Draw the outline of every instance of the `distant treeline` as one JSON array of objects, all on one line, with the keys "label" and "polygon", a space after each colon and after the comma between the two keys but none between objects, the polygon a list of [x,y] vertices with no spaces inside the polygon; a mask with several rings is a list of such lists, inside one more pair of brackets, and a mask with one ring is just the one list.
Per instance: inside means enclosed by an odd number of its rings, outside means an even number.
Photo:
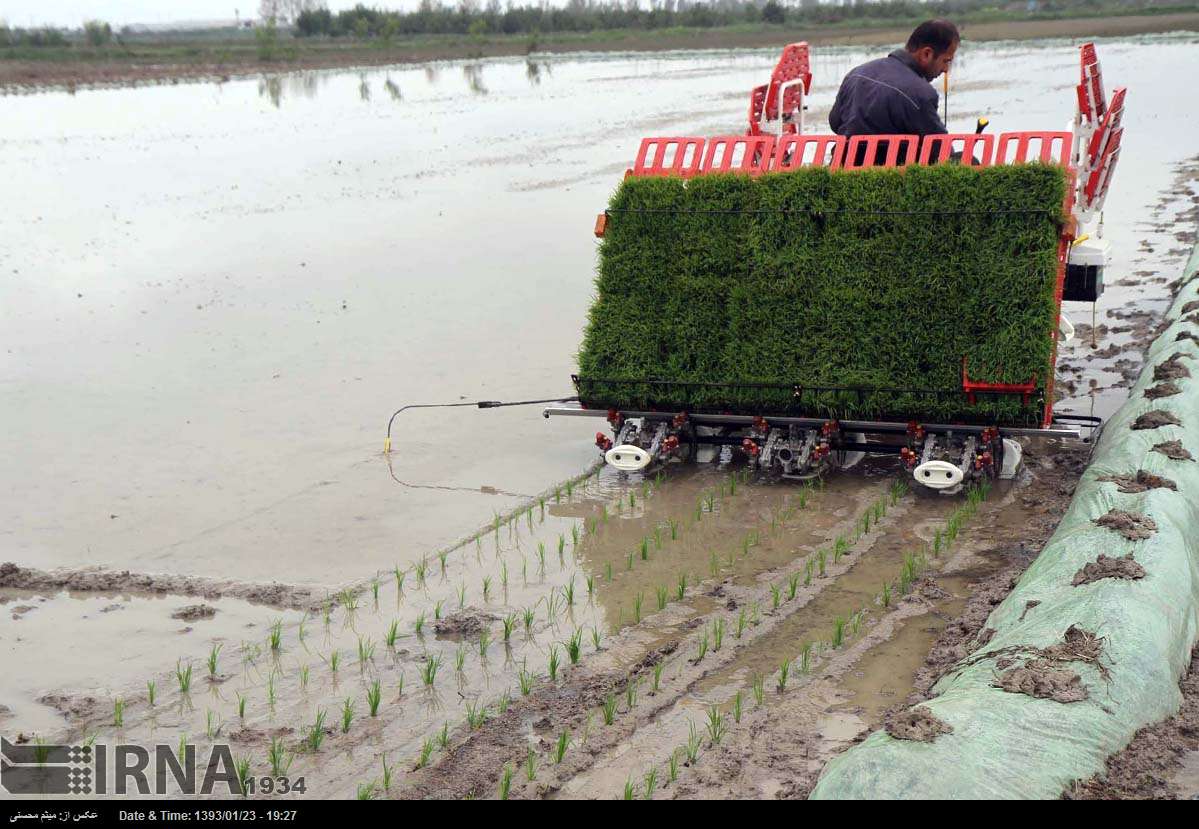
[{"label": "distant treeline", "polygon": [[710,28],[747,23],[831,24],[859,19],[909,19],[985,11],[1022,17],[1040,14],[1126,12],[1133,8],[1161,10],[1162,3],[1149,0],[1138,2],[1114,2],[1110,0],[933,0],[791,0],[785,3],[774,0],[652,0],[648,3],[587,0],[571,0],[562,7],[532,4],[503,6],[496,0],[485,6],[467,0],[454,6],[423,0],[419,8],[411,12],[381,10],[360,5],[334,13],[326,8],[309,8],[296,15],[294,25],[296,36],[379,38],[424,34],[531,34],[626,29],[648,30],[675,27]]}]

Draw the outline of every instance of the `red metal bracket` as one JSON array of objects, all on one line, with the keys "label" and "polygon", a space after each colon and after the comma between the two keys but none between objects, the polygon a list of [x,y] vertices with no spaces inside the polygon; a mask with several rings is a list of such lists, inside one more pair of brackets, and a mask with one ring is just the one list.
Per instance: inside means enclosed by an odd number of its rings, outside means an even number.
[{"label": "red metal bracket", "polygon": [[836,170],[842,166],[847,139],[838,135],[824,135],[806,134],[804,135],[785,135],[777,141],[772,169],[776,171],[790,171],[809,166],[821,166]]},{"label": "red metal bracket", "polygon": [[[1000,134],[994,164],[1005,164],[1024,163],[1038,160],[1044,163],[1058,163],[1064,166],[1069,166],[1073,134],[1067,131],[1023,131]],[[1039,152],[1035,158],[1030,158],[1030,151],[1035,146]],[[1009,159],[1009,149],[1015,146]]]},{"label": "red metal bracket", "polygon": [[698,137],[651,137],[642,140],[635,162],[630,174],[636,176],[657,176],[678,175],[686,177],[699,172],[704,153],[705,139]]},{"label": "red metal bracket", "polygon": [[1095,123],[1105,115],[1106,105],[1102,81],[1102,74],[1093,42],[1080,46],[1080,83],[1077,88],[1079,111],[1088,122]]},{"label": "red metal bracket", "polygon": [[743,172],[752,175],[759,175],[769,169],[773,156],[775,137],[769,135],[747,136],[719,136],[708,139],[699,172]]},{"label": "red metal bracket", "polygon": [[[955,144],[959,144],[963,164],[983,167],[991,165],[994,154],[995,137],[990,134],[967,133],[963,134],[926,135],[921,142],[918,163],[922,165],[948,161],[955,150]],[[981,159],[975,159],[974,150],[981,144]]]},{"label": "red metal bracket", "polygon": [[988,383],[970,380],[967,370],[967,359],[965,355],[962,360],[962,386],[967,395],[968,402],[973,405],[977,402],[976,392],[992,392],[1006,394],[1020,394],[1024,405],[1028,405],[1032,394],[1036,390],[1037,376],[1034,374],[1031,380],[1025,383],[1015,384]]},{"label": "red metal bracket", "polygon": [[[870,167],[883,167],[887,168],[904,167],[916,162],[919,137],[914,135],[856,135],[850,139],[842,164],[844,169],[854,169]],[[878,160],[882,153],[882,162]]]}]

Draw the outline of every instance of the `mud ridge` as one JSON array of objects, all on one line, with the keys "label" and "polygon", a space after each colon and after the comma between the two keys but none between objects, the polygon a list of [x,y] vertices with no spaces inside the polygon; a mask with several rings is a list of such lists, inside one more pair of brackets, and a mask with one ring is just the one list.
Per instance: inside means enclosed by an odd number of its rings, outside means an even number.
[{"label": "mud ridge", "polygon": [[1194,460],[1192,454],[1186,449],[1182,445],[1180,440],[1172,440],[1174,441],[1162,442],[1154,445],[1151,450],[1164,455],[1172,460]]},{"label": "mud ridge", "polygon": [[932,742],[941,734],[952,733],[952,727],[934,716],[930,710],[923,706],[916,706],[906,711],[898,712],[887,718],[885,725],[885,729],[889,735],[896,739],[926,742]]},{"label": "mud ridge", "polygon": [[1126,494],[1136,494],[1159,488],[1165,488],[1177,492],[1177,484],[1169,479],[1139,469],[1135,475],[1113,475],[1101,476],[1097,480],[1101,482],[1108,482],[1117,484],[1119,492]]},{"label": "mud ridge", "polygon": [[1181,425],[1181,421],[1172,413],[1160,410],[1153,410],[1137,417],[1130,428],[1133,430],[1145,430],[1154,429],[1169,425]]},{"label": "mud ridge", "polygon": [[251,583],[192,576],[134,573],[127,570],[107,570],[100,567],[67,568],[50,571],[21,567],[12,562],[0,563],[0,588],[12,588],[39,591],[122,592],[126,591],[194,596],[209,600],[234,598],[282,609],[317,610],[328,596],[328,589],[276,583]]}]

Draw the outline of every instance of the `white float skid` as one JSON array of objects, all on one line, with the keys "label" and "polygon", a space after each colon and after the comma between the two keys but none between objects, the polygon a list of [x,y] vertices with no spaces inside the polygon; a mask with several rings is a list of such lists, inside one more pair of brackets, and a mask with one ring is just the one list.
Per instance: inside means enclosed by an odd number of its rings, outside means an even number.
[{"label": "white float skid", "polygon": [[1033,436],[1081,439],[1080,426],[1067,424],[1046,428],[1033,428],[827,420],[791,416],[766,417],[720,414],[675,414],[658,412],[587,409],[574,404],[544,408],[543,416],[605,417],[612,428],[612,436],[597,431],[596,444],[608,465],[622,472],[640,472],[653,465],[676,461],[714,460],[724,465],[740,454],[748,464],[784,478],[809,479],[831,470],[853,466],[866,455],[896,455],[921,487],[952,494],[976,478],[1013,478],[1020,464],[1021,446],[1011,438]]}]

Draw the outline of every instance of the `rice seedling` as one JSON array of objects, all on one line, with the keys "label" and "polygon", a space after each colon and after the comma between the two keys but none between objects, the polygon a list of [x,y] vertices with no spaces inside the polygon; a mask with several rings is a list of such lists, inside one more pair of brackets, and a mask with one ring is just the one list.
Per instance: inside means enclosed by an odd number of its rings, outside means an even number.
[{"label": "rice seedling", "polygon": [[684,599],[688,582],[687,574],[685,572],[681,572],[678,577],[676,589],[676,601],[681,601]]},{"label": "rice seedling", "polygon": [[670,532],[670,539],[673,541],[678,540],[678,535],[681,523],[673,519],[668,519],[668,523]]},{"label": "rice seedling", "polygon": [[737,639],[741,639],[747,622],[747,613],[745,607],[741,607],[738,615],[735,634]]},{"label": "rice seedling", "polygon": [[156,681],[151,680],[147,681],[148,703],[150,707],[154,707],[156,698]]},{"label": "rice seedling", "polygon": [[529,530],[533,530],[533,509],[531,505],[526,512],[526,523]]},{"label": "rice seedling", "polygon": [[510,641],[512,631],[515,627],[517,620],[517,615],[513,613],[505,616],[501,619],[503,633],[502,634],[504,643],[506,643]]},{"label": "rice seedling", "polygon": [[634,554],[635,553],[631,552],[626,555],[626,571],[632,571],[634,564]]},{"label": "rice seedling", "polygon": [[277,652],[281,650],[282,632],[282,619],[276,619],[270,628],[268,640],[271,652]]},{"label": "rice seedling", "polygon": [[601,507],[601,515],[602,523],[606,524],[608,522],[609,516],[607,505],[603,504]]},{"label": "rice seedling", "polygon": [[655,550],[661,550],[662,546],[662,528],[659,526],[655,526],[653,536]]},{"label": "rice seedling", "polygon": [[547,613],[547,622],[551,624],[555,624],[559,609],[557,593],[551,592],[546,599]]},{"label": "rice seedling", "polygon": [[338,594],[340,602],[347,612],[355,612],[358,608],[359,600],[356,592],[349,588],[345,588]]},{"label": "rice seedling", "polygon": [[509,583],[509,575],[506,560],[501,562],[500,575],[500,583],[503,590],[507,591]]},{"label": "rice seedling", "polygon": [[373,718],[377,716],[377,712],[381,701],[381,684],[377,679],[371,683],[367,690],[366,698],[368,703],[369,715]]},{"label": "rice seedling", "polygon": [[188,745],[188,735],[185,733],[180,735],[177,745],[176,755],[180,765],[185,765]]},{"label": "rice seedling", "polygon": [[460,674],[463,673],[466,659],[466,650],[465,645],[459,644],[455,652],[455,672]]},{"label": "rice seedling", "polygon": [[336,674],[338,671],[340,663],[340,652],[335,648],[331,653],[327,661],[329,665],[331,673]]},{"label": "rice seedling", "polygon": [[634,679],[630,677],[626,682],[626,687],[625,692],[627,711],[632,711],[636,704],[638,693],[638,682]]},{"label": "rice seedling", "polygon": [[299,670],[300,684],[301,689],[305,689],[307,687],[309,680],[309,665],[301,665]]},{"label": "rice seedling", "polygon": [[756,705],[761,706],[764,700],[764,678],[760,673],[754,675],[751,686]]},{"label": "rice seedling", "polygon": [[798,662],[800,672],[806,674],[810,672],[811,666],[811,659],[814,645],[810,642],[805,642],[801,648],[800,654]]},{"label": "rice seedling", "polygon": [[595,589],[595,579],[593,575],[589,574],[586,577],[586,587],[589,600],[594,597]]},{"label": "rice seedling", "polygon": [[448,729],[449,725],[448,721],[443,721],[443,725],[442,727],[436,736],[438,746],[444,750],[448,747]]},{"label": "rice seedling", "polygon": [[576,629],[565,644],[570,663],[573,665],[577,664],[581,655],[582,629]]},{"label": "rice seedling", "polygon": [[826,550],[822,548],[817,553],[818,571],[821,578],[826,577],[826,563],[827,555]]},{"label": "rice seedling", "polygon": [[809,557],[805,562],[804,577],[804,586],[810,586],[812,580],[815,564],[814,558]]},{"label": "rice seedling", "polygon": [[624,785],[623,794],[623,800],[630,801],[635,800],[636,791],[631,779],[627,779]]},{"label": "rice seedling", "polygon": [[749,537],[745,536],[742,540],[741,545],[741,552],[742,556],[747,556],[749,553]]},{"label": "rice seedling", "polygon": [[485,721],[487,714],[487,706],[480,706],[478,699],[466,703],[466,716],[468,725],[471,730],[479,729]]},{"label": "rice seedling", "polygon": [[[373,603],[377,608],[379,601],[379,596],[378,598],[380,583],[377,577],[374,578],[372,578],[371,585]],[[444,572],[444,556],[443,558],[443,574]]]},{"label": "rice seedling", "polygon": [[[273,777],[281,777],[287,774],[295,756],[287,751],[282,737],[276,736],[271,738],[268,748],[267,757]],[[384,761],[385,769],[387,763]]]},{"label": "rice seedling", "polygon": [[653,668],[653,676],[652,693],[658,693],[661,678],[665,665],[664,661],[658,661]]},{"label": "rice seedling", "polygon": [[530,607],[523,608],[522,617],[526,636],[531,636],[532,632],[532,627],[535,620],[535,613],[534,609]]},{"label": "rice seedling", "polygon": [[693,722],[689,722],[689,735],[688,740],[684,747],[688,765],[695,765],[698,759],[699,750],[702,744],[701,739]]},{"label": "rice seedling", "polygon": [[712,639],[713,651],[719,651],[722,645],[726,626],[726,621],[722,618],[717,618],[712,625]]},{"label": "rice seedling", "polygon": [[726,733],[728,728],[727,721],[716,705],[713,705],[708,708],[706,726],[710,740],[715,745],[719,745]]},{"label": "rice seedling", "polygon": [[235,760],[235,770],[240,793],[244,797],[248,796],[251,777],[249,758],[243,757]]},{"label": "rice seedling", "polygon": [[844,637],[846,621],[839,616],[834,621],[834,626],[832,638],[832,646],[836,648],[840,647],[844,642]]},{"label": "rice seedling", "polygon": [[548,661],[548,671],[551,682],[556,682],[560,663],[557,645],[551,645]]},{"label": "rice seedling", "polygon": [[347,697],[343,702],[342,715],[342,733],[347,733],[354,718],[355,712],[352,699]]},{"label": "rice seedling", "polygon": [[402,570],[397,563],[394,568],[394,573],[397,589],[397,593],[402,593],[404,582],[406,575],[406,571]]},{"label": "rice seedling", "polygon": [[276,702],[275,673],[273,670],[268,677],[267,686],[267,700],[268,706],[273,710]]},{"label": "rice seedling", "polygon": [[616,697],[610,690],[602,704],[602,712],[604,724],[609,726],[613,724],[616,711]]},{"label": "rice seedling", "polygon": [[532,687],[535,680],[535,675],[522,668],[518,672],[517,679],[522,696],[526,696],[531,693]]},{"label": "rice seedling", "polygon": [[437,673],[441,663],[440,657],[436,655],[432,655],[427,659],[422,668],[421,672],[423,683],[426,687],[431,687],[434,685]]},{"label": "rice seedling", "polygon": [[313,725],[309,727],[305,741],[311,751],[315,752],[319,750],[325,736],[324,724],[328,713],[323,709],[319,709],[316,715]]},{"label": "rice seedling", "polygon": [[833,559],[835,564],[840,558],[848,553],[849,547],[847,539],[843,536],[838,536],[834,542]]},{"label": "rice seedling", "polygon": [[694,661],[697,663],[703,659],[707,653],[710,644],[709,637],[709,631],[705,629],[697,645],[697,654]]},{"label": "rice seedling", "polygon": [[489,630],[484,628],[480,633],[478,648],[481,659],[486,660],[488,648],[491,640],[491,636]]},{"label": "rice seedling", "polygon": [[772,610],[777,610],[780,605],[781,597],[781,592],[779,587],[773,583],[769,585],[771,596]]},{"label": "rice seedling", "polygon": [[489,600],[492,579],[489,576],[482,579],[482,591],[484,602],[490,601]]},{"label": "rice seedling", "polygon": [[942,545],[942,533],[939,528],[935,530],[933,545],[933,555],[935,559],[940,556]]},{"label": "rice seedling", "polygon": [[678,776],[678,752],[676,750],[671,752],[668,761],[668,781],[672,783],[676,781]]},{"label": "rice seedling", "polygon": [[694,512],[693,523],[699,523],[702,519],[702,515],[703,511],[701,502],[697,500]]},{"label": "rice seedling", "polygon": [[885,581],[882,586],[882,591],[880,595],[880,602],[884,608],[889,608],[891,601],[891,584]]},{"label": "rice seedling", "polygon": [[572,525],[571,530],[572,542],[572,546],[577,547],[579,542],[579,530],[578,525]]},{"label": "rice seedling", "polygon": [[555,764],[561,764],[570,743],[570,731],[564,730],[560,735],[554,747],[554,758]]},{"label": "rice seedling", "polygon": [[643,799],[650,800],[656,787],[657,779],[657,768],[652,768],[645,774],[645,787]]},{"label": "rice seedling", "polygon": [[301,617],[298,626],[298,638],[300,642],[304,641],[306,634],[306,624],[308,617],[307,612]]},{"label": "rice seedling", "polygon": [[372,640],[358,636],[358,654],[360,666],[373,659],[376,647]]},{"label": "rice seedling", "polygon": [[511,785],[513,770],[509,764],[505,763],[502,769],[500,777],[498,796],[501,801],[506,801],[509,797],[509,793]]},{"label": "rice seedling", "polygon": [[499,715],[505,714],[511,703],[511,696],[509,691],[506,689],[501,694],[497,702],[497,710]]},{"label": "rice seedling", "polygon": [[417,637],[421,637],[423,633],[423,629],[426,619],[425,613],[423,611],[419,613],[414,621],[414,632]]},{"label": "rice seedling", "polygon": [[667,588],[663,586],[656,587],[657,610],[660,611],[664,610],[668,602],[669,592]]},{"label": "rice seedling", "polygon": [[609,561],[605,566],[605,576],[607,582],[611,583],[613,576],[612,566]]},{"label": "rice seedling", "polygon": [[761,624],[761,604],[755,601],[751,606],[751,622],[756,626]]},{"label": "rice seedling", "polygon": [[593,626],[591,636],[595,652],[601,650],[601,646],[603,635],[598,626]]},{"label": "rice seedling", "polygon": [[421,749],[415,767],[418,770],[427,766],[434,750],[434,742],[432,738],[427,738],[422,743]]},{"label": "rice seedling", "polygon": [[390,790],[390,786],[393,769],[387,765],[386,755],[384,754],[381,759],[382,763],[383,776],[382,779],[384,791],[386,792]]},{"label": "rice seedling", "polygon": [[638,548],[641,560],[648,560],[649,547],[648,538],[642,538]]},{"label": "rice seedling", "polygon": [[777,689],[780,694],[784,692],[786,688],[786,685],[791,666],[790,660],[785,660],[780,664],[779,675],[777,682]]},{"label": "rice seedling", "polygon": [[324,627],[329,628],[331,621],[331,613],[332,611],[331,602],[327,601],[322,605],[322,612]]},{"label": "rice seedling", "polygon": [[865,610],[863,609],[854,613],[850,618],[849,622],[851,634],[855,636],[858,634],[865,615]]},{"label": "rice seedling", "polygon": [[247,699],[239,690],[236,694],[238,717],[244,721]]},{"label": "rice seedling", "polygon": [[569,581],[562,589],[562,593],[566,606],[573,607],[575,600],[575,578],[573,574]]},{"label": "rice seedling", "polygon": [[189,694],[192,677],[192,666],[190,661],[185,668],[183,667],[181,661],[177,661],[176,674],[177,683],[181,694]]},{"label": "rice seedling", "polygon": [[419,583],[423,586],[427,583],[427,573],[428,563],[426,559],[422,557],[420,560],[414,563],[414,573]]},{"label": "rice seedling", "polygon": [[644,599],[644,594],[639,591],[634,598],[634,612],[633,616],[634,620],[634,624],[640,624],[642,617],[642,607]]},{"label": "rice seedling", "polygon": [[524,766],[526,778],[530,782],[535,780],[537,771],[537,756],[531,745],[527,750]]},{"label": "rice seedling", "polygon": [[733,570],[735,567],[735,552],[731,549],[726,555],[726,563],[729,570]]},{"label": "rice seedling", "polygon": [[598,523],[594,517],[589,517],[585,519],[584,528],[584,535],[594,535],[597,531],[598,527]]},{"label": "rice seedling", "polygon": [[124,698],[116,698],[113,702],[113,726],[118,728],[123,727],[123,717],[126,704]]}]

